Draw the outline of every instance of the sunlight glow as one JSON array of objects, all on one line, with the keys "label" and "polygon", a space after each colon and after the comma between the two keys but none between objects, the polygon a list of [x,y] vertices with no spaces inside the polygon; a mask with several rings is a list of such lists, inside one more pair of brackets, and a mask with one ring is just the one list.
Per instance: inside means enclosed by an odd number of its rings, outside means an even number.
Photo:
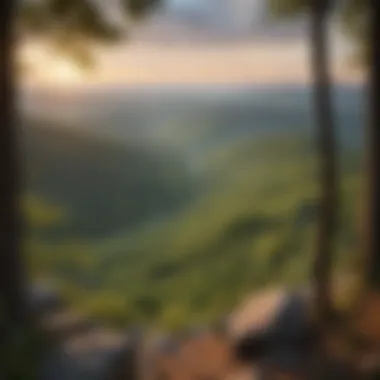
[{"label": "sunlight glow", "polygon": [[57,57],[47,50],[36,46],[29,45],[20,51],[20,58],[21,62],[27,65],[29,69],[22,81],[32,85],[39,85],[69,88],[75,86],[83,84],[85,79],[84,73],[72,62],[66,59]]},{"label": "sunlight glow", "polygon": [[[121,45],[113,51],[109,50],[97,55],[97,60],[94,74],[82,70],[69,60],[58,57],[45,48],[29,46],[22,51],[22,62],[30,65],[30,69],[22,79],[22,84],[55,88],[65,91],[82,87],[121,84],[125,85],[186,84],[206,84],[217,83],[222,84],[253,83],[257,84],[270,83],[306,83],[310,81],[309,58],[309,50],[305,41],[298,41],[289,44],[270,42],[215,45],[194,46],[185,44],[173,46],[158,45],[133,42]],[[339,41],[332,40],[334,46],[331,66],[334,79],[340,82],[362,82],[362,73],[348,66],[346,47]]]},{"label": "sunlight glow", "polygon": [[66,61],[62,60],[53,63],[49,68],[48,72],[47,79],[54,81],[58,85],[69,85],[67,86],[78,84],[83,81],[82,75],[79,69],[74,65]]}]

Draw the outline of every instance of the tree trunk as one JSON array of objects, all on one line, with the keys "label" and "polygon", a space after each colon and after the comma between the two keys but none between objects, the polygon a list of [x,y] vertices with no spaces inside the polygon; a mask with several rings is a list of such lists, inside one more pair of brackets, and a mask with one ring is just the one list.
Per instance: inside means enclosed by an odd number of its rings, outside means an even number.
[{"label": "tree trunk", "polygon": [[318,147],[320,166],[320,194],[319,217],[317,228],[316,253],[314,268],[314,276],[316,296],[316,312],[320,322],[324,323],[330,316],[332,311],[331,288],[332,257],[334,246],[334,236],[336,228],[336,213],[338,198],[336,146],[331,93],[331,80],[328,68],[328,49],[327,42],[329,6],[329,0],[313,0],[311,4],[311,44],[312,52],[311,63],[313,79],[313,89],[315,109],[315,116],[318,139]]},{"label": "tree trunk", "polygon": [[25,276],[21,254],[18,181],[19,181],[16,127],[15,86],[14,73],[15,69],[14,54],[15,46],[13,25],[15,16],[15,1],[9,0],[1,0],[0,5],[1,30],[0,45],[0,135],[0,267],[2,312],[7,324],[17,326],[25,322],[26,315]]},{"label": "tree trunk", "polygon": [[363,248],[366,259],[366,274],[365,278],[367,286],[380,292],[380,44],[379,40],[380,32],[380,4],[379,0],[370,0],[370,29],[369,42],[370,46],[369,77],[369,86],[368,90],[369,102],[369,107],[368,111],[369,117],[366,133],[366,191],[365,202],[366,202],[364,219]]}]

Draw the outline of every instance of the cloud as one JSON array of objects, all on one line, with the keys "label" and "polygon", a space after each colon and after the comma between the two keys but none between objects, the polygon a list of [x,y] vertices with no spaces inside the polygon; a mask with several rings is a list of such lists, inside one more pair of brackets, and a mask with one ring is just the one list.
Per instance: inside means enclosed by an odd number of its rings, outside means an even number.
[{"label": "cloud", "polygon": [[[307,20],[300,18],[290,21],[278,22],[273,19],[265,6],[264,0],[204,0],[202,7],[197,7],[188,0],[180,2],[154,15],[144,24],[135,29],[131,39],[123,48],[119,48],[113,54],[106,54],[102,75],[98,75],[98,80],[104,83],[151,84],[180,83],[253,83],[306,82],[310,80],[309,65],[309,48],[307,28]],[[334,74],[339,81],[356,80],[356,75],[347,66],[347,44],[335,27],[331,30],[332,62]]]},{"label": "cloud", "polygon": [[[236,44],[192,44],[164,45],[132,43],[110,60],[108,66],[104,67],[103,74],[97,76],[97,80],[103,83],[145,84],[243,84],[254,83],[259,84],[272,83],[306,83],[310,81],[309,47],[305,41],[286,44],[282,42],[250,42]],[[337,80],[346,82],[361,79],[348,66],[342,51],[334,49],[331,62],[334,75]]]},{"label": "cloud", "polygon": [[265,0],[171,0],[167,8],[154,16],[146,23],[135,30],[134,38],[143,42],[164,44],[173,43],[239,43],[243,41],[268,40],[279,42],[286,42],[304,37],[306,29],[306,21],[300,18],[289,21],[274,21],[267,7]]},{"label": "cloud", "polygon": [[[182,1],[155,14],[145,23],[135,28],[129,41],[122,45],[99,54],[99,64],[98,71],[88,83],[97,85],[118,84],[166,84],[170,83],[183,84],[217,83],[221,84],[274,83],[304,83],[310,80],[309,63],[309,45],[307,35],[307,24],[305,19],[296,19],[289,22],[275,22],[266,9],[264,0],[203,0],[202,7],[198,7],[188,0],[175,0]],[[347,66],[347,58],[348,44],[333,26],[331,36],[332,57],[331,62],[336,79],[340,81],[358,80],[357,73],[352,72]],[[41,73],[45,82],[51,67],[51,81],[55,82],[57,76],[64,76],[52,65],[45,64]]]}]

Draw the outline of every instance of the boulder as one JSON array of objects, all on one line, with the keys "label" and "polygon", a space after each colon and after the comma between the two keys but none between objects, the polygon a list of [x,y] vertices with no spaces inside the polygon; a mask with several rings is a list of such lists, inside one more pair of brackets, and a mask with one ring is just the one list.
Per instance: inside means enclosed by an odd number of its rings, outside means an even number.
[{"label": "boulder", "polygon": [[64,303],[56,289],[47,285],[39,284],[31,287],[28,293],[28,298],[29,304],[31,311],[37,315],[42,315],[55,312],[64,307]]},{"label": "boulder", "polygon": [[42,372],[41,380],[112,380],[137,379],[136,366],[136,350],[133,344],[129,341],[127,336],[119,333],[104,329],[96,329],[87,333],[72,337],[68,339],[54,350],[46,362]]}]

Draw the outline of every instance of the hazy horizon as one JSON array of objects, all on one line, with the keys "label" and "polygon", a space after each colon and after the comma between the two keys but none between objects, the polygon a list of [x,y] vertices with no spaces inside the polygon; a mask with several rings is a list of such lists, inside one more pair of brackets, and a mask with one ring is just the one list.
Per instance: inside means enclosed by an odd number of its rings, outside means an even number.
[{"label": "hazy horizon", "polygon": [[[75,65],[51,55],[48,48],[27,45],[23,53],[26,61],[31,62],[34,67],[31,73],[23,80],[23,84],[38,87],[68,88],[122,84],[126,85],[179,84],[244,84],[309,83],[311,77],[309,69],[309,49],[306,19],[301,17],[290,20],[274,20],[262,0],[218,0],[167,0],[167,7],[159,11],[132,29],[128,41],[112,48],[100,49],[97,54],[97,68],[91,73],[81,73]],[[362,81],[362,74],[349,65],[349,59],[351,46],[339,29],[337,22],[333,19],[330,30],[331,69],[334,80],[341,83],[358,82]]]}]

